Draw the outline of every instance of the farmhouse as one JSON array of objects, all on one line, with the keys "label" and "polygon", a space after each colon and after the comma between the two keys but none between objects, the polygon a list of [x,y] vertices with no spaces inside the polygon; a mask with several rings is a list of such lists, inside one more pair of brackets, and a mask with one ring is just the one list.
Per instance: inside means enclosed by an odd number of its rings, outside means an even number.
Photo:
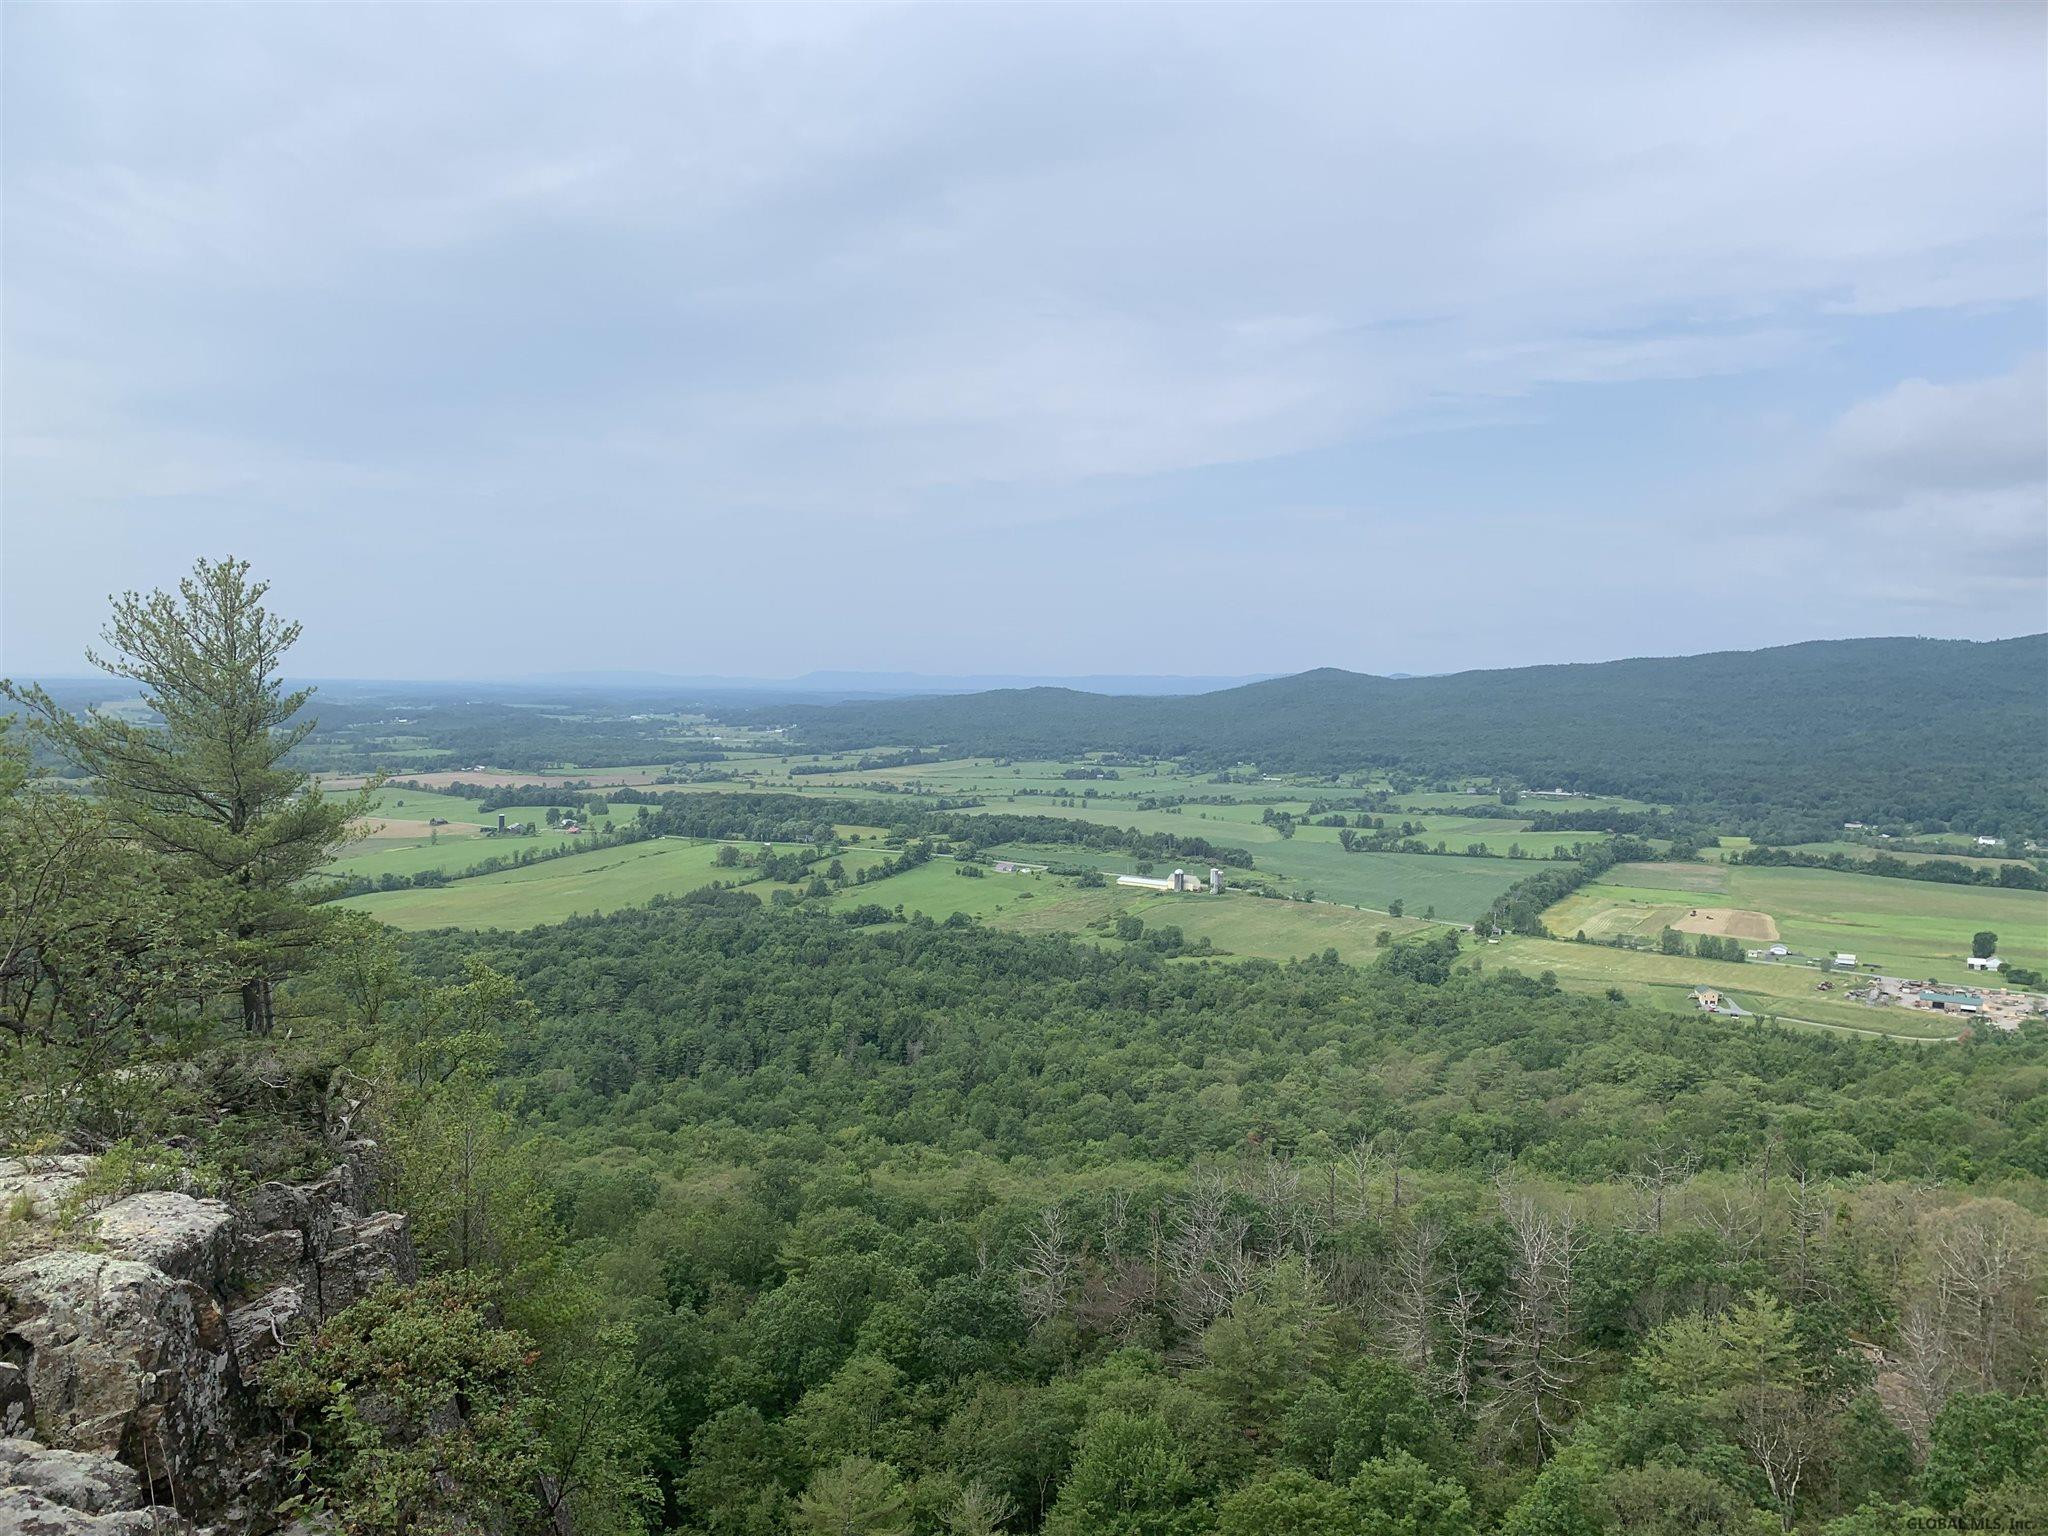
[{"label": "farmhouse", "polygon": [[1966,957],[1965,963],[1967,968],[1974,971],[1995,972],[2002,966],[2002,958],[1995,956],[1983,957],[1974,956]]}]

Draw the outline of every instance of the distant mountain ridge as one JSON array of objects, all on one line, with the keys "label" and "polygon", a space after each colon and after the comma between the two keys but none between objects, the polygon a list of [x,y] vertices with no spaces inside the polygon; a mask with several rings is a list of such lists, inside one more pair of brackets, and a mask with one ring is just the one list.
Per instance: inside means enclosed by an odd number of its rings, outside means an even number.
[{"label": "distant mountain ridge", "polygon": [[926,694],[956,694],[1037,687],[1061,687],[1094,694],[1129,696],[1174,696],[1210,692],[1267,680],[1278,674],[1250,674],[1230,676],[1127,674],[1064,676],[1033,674],[993,674],[955,675],[853,670],[815,670],[786,679],[711,675],[681,675],[642,670],[601,670],[549,674],[529,680],[536,685],[681,689],[822,695],[896,696]]},{"label": "distant mountain ridge", "polygon": [[1892,638],[1812,642],[1756,651],[1534,667],[1395,679],[1328,668],[1180,698],[1112,696],[1051,687],[755,711],[818,749],[923,744],[979,755],[1060,756],[1100,749],[1176,758],[1211,769],[1250,762],[1267,771],[1338,773],[1388,767],[1420,775],[1507,775],[1526,783],[1700,806],[1791,809],[1817,819],[1938,821],[2031,834],[2048,829],[2048,633],[1992,642]]}]

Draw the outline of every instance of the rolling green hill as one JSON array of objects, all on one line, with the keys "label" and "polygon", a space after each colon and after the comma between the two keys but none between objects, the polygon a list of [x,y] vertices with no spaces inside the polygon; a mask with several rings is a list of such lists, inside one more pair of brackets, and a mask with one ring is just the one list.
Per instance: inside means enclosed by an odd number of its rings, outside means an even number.
[{"label": "rolling green hill", "polygon": [[1191,697],[1117,697],[1046,688],[785,709],[775,718],[809,746],[838,749],[886,743],[934,745],[969,754],[1056,756],[1102,750],[1177,757],[1208,768],[1253,762],[1268,772],[1345,772],[1377,767],[1431,775],[1509,775],[1535,788],[1556,786],[1700,808],[1725,824],[1783,832],[1849,821],[1934,825],[2022,836],[2048,831],[2048,787],[2032,769],[2048,729],[2048,634],[1993,642],[1905,639],[1822,641],[1765,650],[1393,679],[1326,669]]}]

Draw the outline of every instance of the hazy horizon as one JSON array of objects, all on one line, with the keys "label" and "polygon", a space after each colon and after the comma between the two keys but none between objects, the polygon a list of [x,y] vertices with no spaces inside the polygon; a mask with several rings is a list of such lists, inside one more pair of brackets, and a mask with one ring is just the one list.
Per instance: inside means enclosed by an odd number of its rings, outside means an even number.
[{"label": "hazy horizon", "polygon": [[1134,8],[170,7],[5,7],[0,468],[0,672],[76,676],[113,590],[172,584],[198,555],[247,557],[307,632],[291,669],[309,677],[466,681],[609,669],[781,679],[816,669],[947,674],[1257,676],[1329,666],[1386,674],[1707,652],[1876,633],[1991,639],[2048,629],[2048,13],[2036,6]]},{"label": "hazy horizon", "polygon": [[[496,689],[586,689],[594,692],[675,689],[824,695],[835,693],[959,693],[1046,686],[1106,693],[1192,694],[1245,686],[1326,669],[1398,681],[1549,666],[1595,666],[1624,661],[1671,660],[1829,642],[1793,640],[1784,646],[1740,648],[1719,652],[1642,652],[1625,656],[1578,658],[1561,662],[1502,662],[1435,672],[1382,671],[1320,664],[1287,672],[1225,676],[1166,673],[956,673],[848,668],[814,668],[786,676],[681,674],[642,669],[595,669],[555,672],[461,675],[316,674],[289,668],[284,677],[290,685],[360,686],[485,687]],[[19,673],[17,680],[72,684],[120,681],[84,668]],[[1871,635],[1836,637],[1844,641],[1897,641],[1958,639],[1944,636]],[[2041,637],[2047,630],[1963,642],[1989,644]],[[1129,689],[1109,685],[1130,683],[1181,684],[1189,686]],[[899,686],[913,681],[923,687]]]}]

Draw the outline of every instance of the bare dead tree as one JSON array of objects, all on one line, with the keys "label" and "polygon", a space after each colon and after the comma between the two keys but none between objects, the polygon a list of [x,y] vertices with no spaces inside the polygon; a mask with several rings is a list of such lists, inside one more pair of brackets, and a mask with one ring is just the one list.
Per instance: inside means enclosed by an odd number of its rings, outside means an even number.
[{"label": "bare dead tree", "polygon": [[1432,1354],[1434,1329],[1443,1300],[1443,1274],[1439,1256],[1443,1240],[1441,1229],[1433,1220],[1412,1221],[1397,1234],[1388,1307],[1388,1335],[1395,1357],[1417,1377],[1427,1377]]},{"label": "bare dead tree", "polygon": [[1829,1431],[1827,1406],[1798,1388],[1775,1385],[1751,1385],[1738,1394],[1731,1427],[1735,1438],[1763,1474],[1778,1507],[1783,1531],[1791,1531],[1799,1487],[1815,1461],[1825,1452]]},{"label": "bare dead tree", "polygon": [[1229,1210],[1228,1193],[1219,1175],[1199,1175],[1185,1200],[1175,1210],[1167,1232],[1163,1255],[1170,1311],[1176,1323],[1188,1334],[1196,1333],[1224,1312],[1251,1285],[1257,1263],[1249,1244],[1249,1221]]},{"label": "bare dead tree", "polygon": [[1264,1216],[1272,1239],[1268,1257],[1291,1250],[1311,1254],[1320,1234],[1316,1210],[1303,1193],[1301,1175],[1291,1162],[1267,1155],[1247,1169],[1239,1185]]},{"label": "bare dead tree", "polygon": [[1065,1211],[1055,1203],[1044,1208],[1028,1236],[1019,1266],[1020,1300],[1025,1313],[1035,1323],[1045,1323],[1060,1313],[1079,1266],[1079,1256],[1069,1229]]},{"label": "bare dead tree", "polygon": [[1697,1168],[1697,1155],[1689,1151],[1674,1156],[1661,1147],[1645,1155],[1639,1168],[1627,1178],[1634,1198],[1633,1208],[1625,1225],[1625,1229],[1640,1235],[1660,1235],[1664,1230],[1669,1206],[1685,1189]]},{"label": "bare dead tree", "polygon": [[1344,1155],[1336,1168],[1337,1190],[1334,1206],[1338,1214],[1347,1220],[1368,1221],[1377,1219],[1377,1190],[1386,1162],[1367,1139],[1361,1138]]},{"label": "bare dead tree", "polygon": [[1924,1449],[1931,1424],[1953,1391],[1954,1364],[1950,1342],[1930,1304],[1924,1300],[1909,1305],[1901,1317],[1898,1329],[1897,1373],[1903,1388],[1897,1407],[1904,1426],[1919,1447]]},{"label": "bare dead tree", "polygon": [[1498,1197],[1510,1232],[1511,1262],[1503,1321],[1499,1330],[1486,1335],[1487,1371],[1493,1394],[1485,1410],[1499,1420],[1531,1435],[1538,1460],[1545,1459],[1563,1433],[1572,1406],[1570,1394],[1586,1354],[1574,1348],[1577,1330],[1573,1293],[1575,1262],[1581,1239],[1570,1213],[1551,1213],[1502,1184]]},{"label": "bare dead tree", "polygon": [[1101,1224],[1101,1250],[1106,1260],[1114,1262],[1123,1258],[1123,1237],[1128,1218],[1131,1195],[1129,1191],[1119,1187],[1112,1190],[1104,1203]]},{"label": "bare dead tree", "polygon": [[1435,1379],[1441,1391],[1463,1411],[1470,1411],[1475,1394],[1481,1344],[1479,1326],[1484,1304],[1483,1294],[1455,1257],[1446,1261],[1446,1283],[1438,1315],[1444,1342]]},{"label": "bare dead tree", "polygon": [[1789,1218],[1793,1263],[1793,1295],[1803,1300],[1812,1294],[1816,1248],[1825,1227],[1828,1214],[1832,1207],[1832,1197],[1803,1164],[1793,1170]]},{"label": "bare dead tree", "polygon": [[2040,1289],[2037,1251],[2021,1228],[2017,1210],[1997,1202],[1976,1202],[1948,1214],[1933,1231],[1930,1246],[1934,1313],[1957,1367],[1979,1391],[2023,1390],[2033,1367],[2030,1350]]}]

